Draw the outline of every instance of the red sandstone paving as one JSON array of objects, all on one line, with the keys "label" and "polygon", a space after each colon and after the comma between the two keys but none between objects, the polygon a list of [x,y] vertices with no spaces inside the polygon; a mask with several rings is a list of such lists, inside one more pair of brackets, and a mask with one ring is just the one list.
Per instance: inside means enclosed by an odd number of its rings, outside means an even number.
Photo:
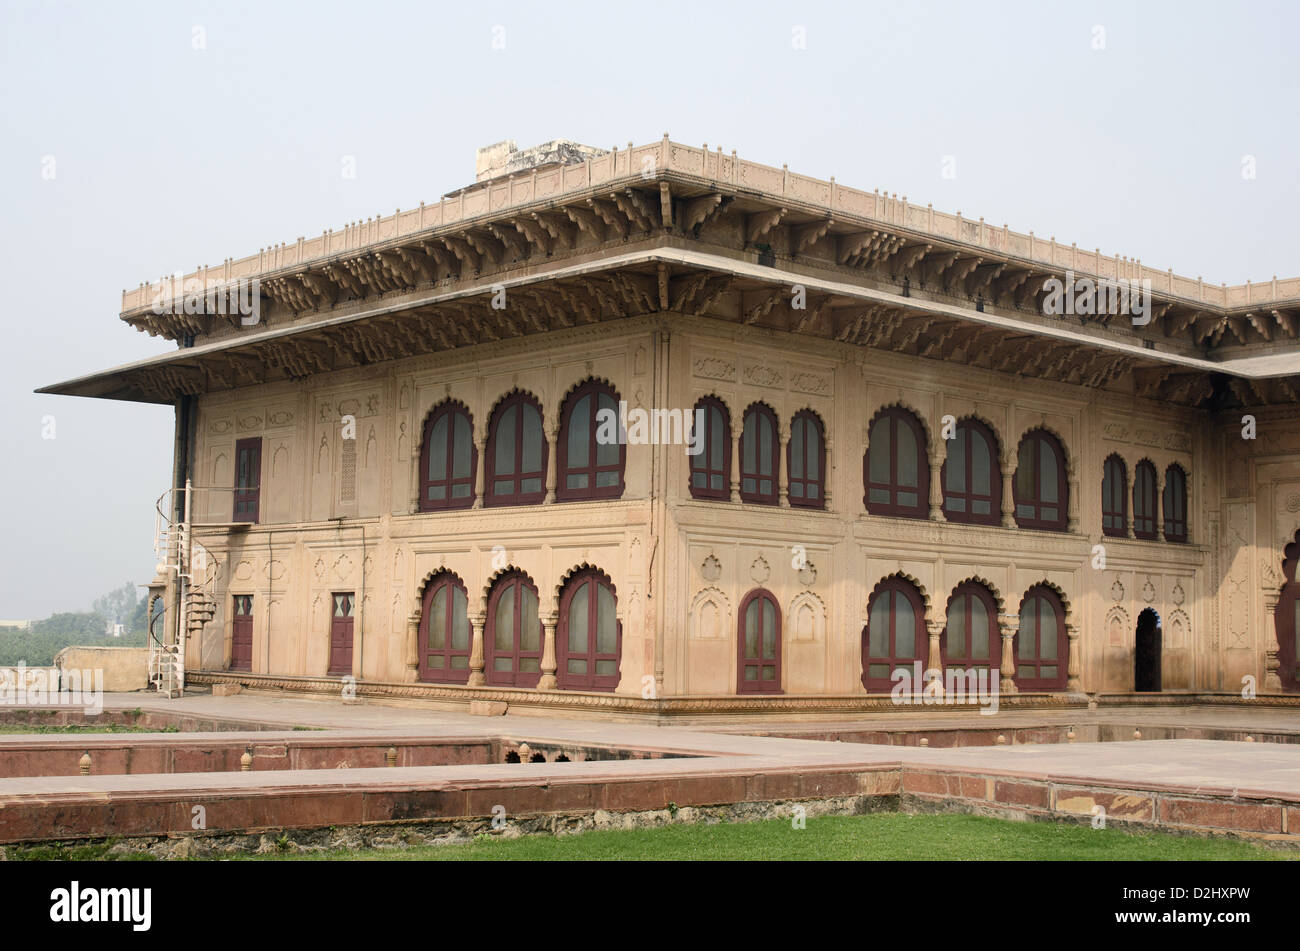
[{"label": "red sandstone paving", "polygon": [[[318,788],[334,785],[404,785],[467,781],[512,783],[533,775],[550,779],[746,775],[796,773],[838,767],[926,766],[962,773],[988,773],[1009,779],[1083,780],[1093,784],[1193,791],[1223,795],[1264,795],[1300,801],[1300,745],[1191,740],[1173,740],[938,748],[840,743],[641,724],[525,716],[478,717],[463,713],[365,703],[353,704],[246,694],[222,698],[199,695],[171,701],[127,694],[105,696],[105,709],[144,709],[184,715],[285,722],[331,728],[329,735],[299,732],[260,732],[253,741],[339,742],[351,735],[370,743],[420,736],[467,740],[487,735],[540,744],[593,744],[701,754],[709,758],[351,769],[345,781],[336,770],[278,770],[272,788],[267,774],[213,773],[124,776],[10,778],[0,780],[0,795],[85,791],[122,793],[202,788],[221,789]],[[1021,711],[993,717],[964,714],[897,715],[821,724],[786,724],[801,731],[862,730],[870,726],[989,729],[1042,723],[1048,713],[1059,722],[1082,722],[1083,712]],[[1199,722],[1237,729],[1248,709],[1159,711],[1171,723]],[[241,735],[216,733],[199,736],[180,734],[135,734],[128,741],[187,745]],[[1300,729],[1300,711],[1258,710],[1279,728]],[[86,746],[90,736],[41,736],[44,746]],[[1111,722],[1130,722],[1142,712],[1128,709],[1097,716]],[[782,725],[765,722],[748,728],[782,732]],[[24,741],[12,736],[0,743]]]}]

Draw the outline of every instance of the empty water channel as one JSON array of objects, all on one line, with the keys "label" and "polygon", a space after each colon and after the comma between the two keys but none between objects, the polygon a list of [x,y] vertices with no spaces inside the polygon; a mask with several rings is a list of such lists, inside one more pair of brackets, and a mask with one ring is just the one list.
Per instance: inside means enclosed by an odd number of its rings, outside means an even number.
[{"label": "empty water channel", "polygon": [[[436,736],[365,734],[277,724],[259,724],[139,711],[107,711],[98,715],[84,715],[77,709],[16,709],[0,710],[0,777],[155,774],[480,765],[504,763],[552,763],[679,758],[697,754],[585,742],[539,741],[495,735]],[[97,730],[125,727],[138,732],[47,732],[69,727]],[[31,726],[32,733],[11,731]]]}]

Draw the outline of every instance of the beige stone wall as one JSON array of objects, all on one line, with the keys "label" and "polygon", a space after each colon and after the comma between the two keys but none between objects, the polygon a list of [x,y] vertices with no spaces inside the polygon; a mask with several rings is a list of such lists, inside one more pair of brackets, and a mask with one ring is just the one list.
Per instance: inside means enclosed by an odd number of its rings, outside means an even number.
[{"label": "beige stone wall", "polygon": [[[230,486],[236,439],[262,436],[262,524],[228,531],[230,493],[212,490],[197,509],[204,544],[221,558],[216,618],[188,647],[190,667],[222,669],[230,660],[230,595],[255,595],[254,672],[321,677],[327,667],[330,593],[358,593],[354,673],[368,680],[413,681],[406,635],[426,578],[442,567],[456,572],[469,590],[471,615],[483,610],[487,586],[503,564],[528,571],[541,593],[543,614],[556,612],[562,579],[579,564],[597,565],[614,580],[624,631],[621,693],[640,695],[643,675],[661,675],[664,695],[735,693],[737,608],[753,587],[768,588],[783,608],[784,691],[798,694],[861,693],[860,638],[871,590],[884,576],[902,572],[922,588],[931,620],[942,620],[951,591],[966,578],[984,579],[1012,615],[1027,588],[1044,581],[1060,590],[1082,638],[1082,682],[1086,690],[1131,690],[1136,617],[1150,606],[1164,622],[1164,689],[1238,689],[1241,673],[1263,678],[1264,652],[1274,644],[1263,592],[1280,584],[1281,548],[1300,527],[1300,426],[1278,414],[1261,418],[1259,440],[1242,442],[1239,428],[1192,411],[1058,384],[710,321],[636,318],[459,351],[199,398],[197,476],[205,486]],[[416,514],[419,439],[428,410],[448,396],[466,404],[473,418],[480,470],[489,414],[498,400],[517,387],[539,398],[553,439],[564,394],[590,377],[607,380],[632,407],[690,409],[703,394],[724,400],[738,434],[744,408],[761,399],[774,409],[786,438],[793,413],[810,408],[822,417],[829,443],[829,512],[692,500],[687,489],[688,459],[682,447],[628,446],[625,495],[618,501]],[[862,465],[869,423],[878,409],[893,404],[913,410],[928,432],[936,466],[944,456],[939,433],[944,415],[978,417],[994,431],[1012,463],[1022,433],[1043,426],[1060,436],[1069,460],[1074,532],[1056,533],[868,516],[863,509]],[[1174,461],[1189,472],[1189,544],[1101,538],[1102,461],[1113,451],[1124,457],[1131,478],[1138,461],[1150,458],[1160,473]],[[345,458],[341,416],[356,418],[355,457]],[[1105,544],[1105,569],[1094,567],[1094,544]],[[801,572],[792,561],[798,544],[811,564]]]},{"label": "beige stone wall", "polygon": [[103,690],[110,692],[126,692],[146,689],[148,685],[148,647],[69,647],[59,651],[55,658],[56,666],[62,670],[103,670]]}]

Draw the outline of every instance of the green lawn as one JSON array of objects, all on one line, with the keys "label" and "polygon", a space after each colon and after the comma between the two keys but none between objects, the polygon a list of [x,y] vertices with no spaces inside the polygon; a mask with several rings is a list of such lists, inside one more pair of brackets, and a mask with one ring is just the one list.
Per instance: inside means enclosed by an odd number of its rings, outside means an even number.
[{"label": "green lawn", "polygon": [[1295,860],[1300,852],[1266,848],[1245,841],[1122,831],[1042,822],[1020,822],[958,814],[929,815],[881,814],[808,818],[805,829],[794,829],[788,819],[741,823],[673,825],[650,829],[597,831],[562,836],[530,835],[514,839],[483,835],[469,844],[319,852],[290,852],[237,858],[283,860],[699,860],[1013,860]]}]

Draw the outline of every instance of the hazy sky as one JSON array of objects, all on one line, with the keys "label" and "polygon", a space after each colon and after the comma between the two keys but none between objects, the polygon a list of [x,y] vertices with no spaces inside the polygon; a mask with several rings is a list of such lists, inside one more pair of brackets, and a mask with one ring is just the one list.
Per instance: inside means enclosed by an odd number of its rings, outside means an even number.
[{"label": "hazy sky", "polygon": [[[1226,283],[1300,275],[1300,76],[1293,46],[1300,26],[1296,3],[763,3],[550,3],[4,3],[3,20],[0,277],[4,286],[3,467],[6,538],[0,549],[0,618],[32,618],[79,608],[123,581],[145,583],[152,574],[153,502],[170,481],[171,408],[32,394],[33,388],[163,351],[173,345],[132,330],[118,319],[121,288],[429,200],[473,180],[475,147],[510,137],[523,148],[560,136],[603,147],[671,136],[860,188],[880,188],[972,218],[1140,258],[1148,265]],[[1246,155],[1254,156],[1256,178],[1241,175]],[[54,439],[42,439],[46,415],[54,415]],[[956,177],[941,177],[947,155]],[[340,171],[350,155],[356,178]]]}]

